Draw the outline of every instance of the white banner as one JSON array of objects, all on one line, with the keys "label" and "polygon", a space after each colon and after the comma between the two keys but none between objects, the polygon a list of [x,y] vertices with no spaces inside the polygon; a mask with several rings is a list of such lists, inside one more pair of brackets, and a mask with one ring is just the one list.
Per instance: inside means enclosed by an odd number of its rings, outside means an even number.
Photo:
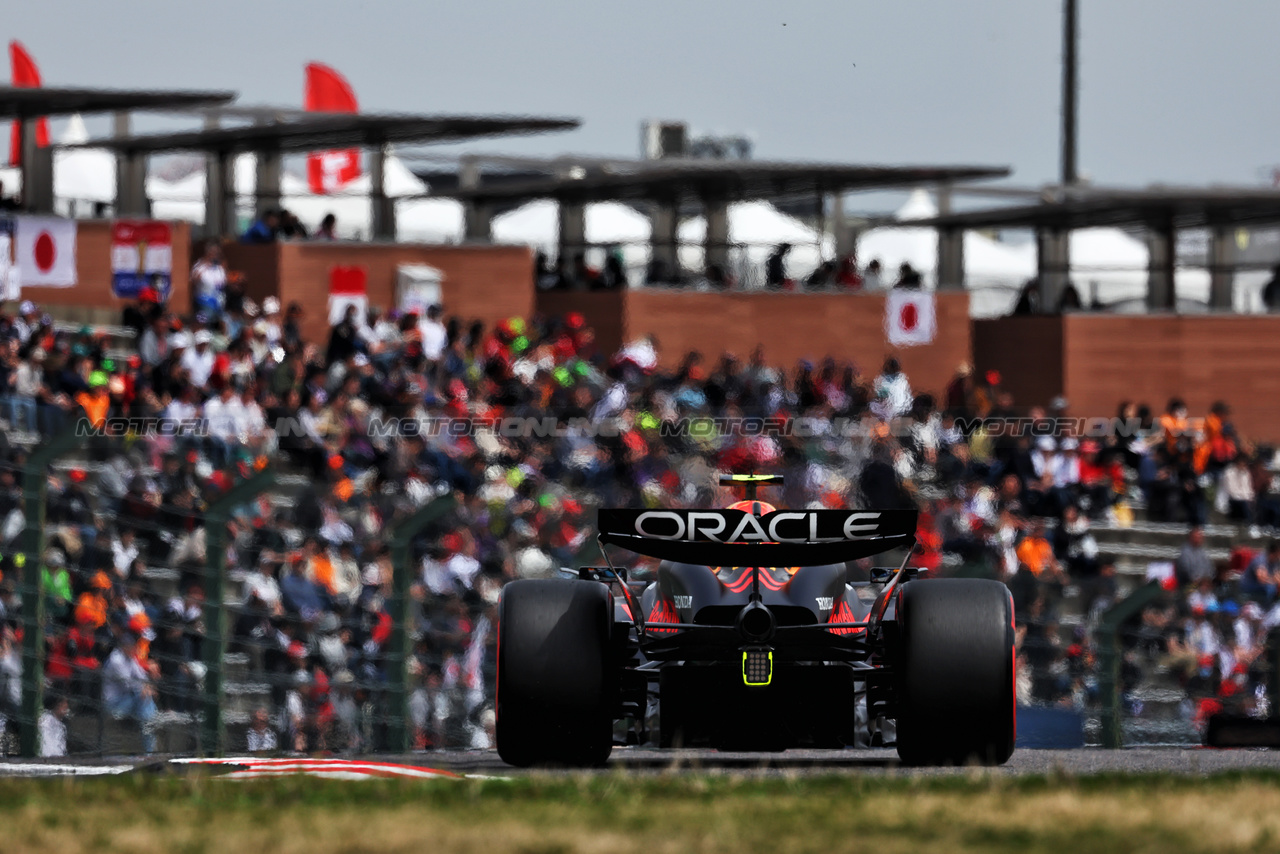
[{"label": "white banner", "polygon": [[932,343],[936,335],[936,296],[931,292],[916,290],[895,289],[887,292],[885,325],[888,342],[895,346],[914,346]]},{"label": "white banner", "polygon": [[42,286],[67,287],[77,284],[76,257],[76,238],[77,230],[75,221],[52,217],[18,216],[15,233],[15,264],[20,272],[22,287]]},{"label": "white banner", "polygon": [[20,300],[20,279],[16,269],[11,262],[11,255],[12,239],[10,233],[0,231],[0,301],[15,301]]}]

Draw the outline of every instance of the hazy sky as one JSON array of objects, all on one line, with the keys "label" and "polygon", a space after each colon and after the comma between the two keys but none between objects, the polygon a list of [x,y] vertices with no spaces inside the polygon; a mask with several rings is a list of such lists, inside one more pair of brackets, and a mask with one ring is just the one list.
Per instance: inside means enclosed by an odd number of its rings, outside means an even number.
[{"label": "hazy sky", "polygon": [[[366,111],[542,113],[581,117],[584,127],[571,134],[484,143],[485,150],[546,154],[569,151],[634,157],[643,118],[684,119],[696,131],[749,132],[756,140],[756,157],[887,163],[970,163],[1011,165],[1017,185],[1055,180],[1059,167],[1061,0],[652,0],[640,3],[599,0],[471,0],[467,2],[315,0],[224,0],[211,4],[153,0],[7,0],[1,35],[25,42],[49,84],[237,89],[242,104],[301,104],[304,63],[324,61],[346,74]],[[1280,158],[1280,124],[1275,89],[1280,79],[1280,3],[1275,0],[1081,0],[1081,170],[1099,184],[1254,182]]]}]

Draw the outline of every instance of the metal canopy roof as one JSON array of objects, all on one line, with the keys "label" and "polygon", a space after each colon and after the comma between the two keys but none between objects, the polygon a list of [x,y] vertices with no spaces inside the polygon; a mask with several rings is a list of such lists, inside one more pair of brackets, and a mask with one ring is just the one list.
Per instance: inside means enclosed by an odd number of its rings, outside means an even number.
[{"label": "metal canopy roof", "polygon": [[911,226],[949,229],[1024,228],[1063,230],[1104,226],[1142,225],[1146,226],[1188,228],[1280,221],[1280,191],[1244,189],[1127,190],[1105,191],[1048,201],[1034,205],[1023,205],[954,213],[923,220],[911,220]]},{"label": "metal canopy roof", "polygon": [[568,130],[579,126],[579,119],[534,117],[371,114],[312,114],[269,123],[209,128],[174,133],[99,139],[75,147],[103,148],[139,153],[185,150],[211,152],[265,151],[298,152],[347,147],[367,147],[395,143],[451,142],[485,136]]},{"label": "metal canopy roof", "polygon": [[22,88],[2,86],[0,90],[0,119],[21,119],[31,117],[132,110],[150,110],[157,111],[223,104],[234,100],[236,93],[229,91],[197,90],[129,90],[74,88]]},{"label": "metal canopy roof", "polygon": [[562,172],[560,176],[486,186],[454,191],[455,198],[483,201],[504,201],[552,198],[569,201],[718,199],[727,201],[785,196],[1004,177],[1011,173],[1008,168],[973,166],[945,167],[883,166],[753,161],[660,160],[652,161],[601,161],[574,165],[556,161]]}]

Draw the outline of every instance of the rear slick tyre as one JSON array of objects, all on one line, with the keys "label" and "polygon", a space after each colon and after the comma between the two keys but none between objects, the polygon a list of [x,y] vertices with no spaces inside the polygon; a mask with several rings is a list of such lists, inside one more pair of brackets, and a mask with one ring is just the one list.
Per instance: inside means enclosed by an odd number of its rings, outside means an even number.
[{"label": "rear slick tyre", "polygon": [[504,587],[499,605],[496,742],[502,760],[514,766],[551,765],[573,767],[596,767],[606,763],[612,748],[613,675],[609,659],[613,607],[609,589],[603,584],[562,579],[516,581]]},{"label": "rear slick tyre", "polygon": [[908,765],[1004,764],[1012,754],[1016,736],[1016,695],[1013,605],[1009,589],[1001,582],[977,579],[931,579],[906,583],[901,590],[897,613],[901,634],[898,683],[900,704],[897,725],[897,748],[900,759]]}]

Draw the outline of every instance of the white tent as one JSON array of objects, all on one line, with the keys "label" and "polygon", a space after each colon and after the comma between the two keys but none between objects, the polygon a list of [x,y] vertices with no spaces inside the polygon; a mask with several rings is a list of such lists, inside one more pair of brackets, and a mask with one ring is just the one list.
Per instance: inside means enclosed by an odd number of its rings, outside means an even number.
[{"label": "white tent", "polygon": [[[977,231],[967,231],[964,236],[964,257],[966,282],[971,292],[971,310],[977,317],[1006,312],[1011,306],[1019,287],[1036,274],[1035,248],[1030,244],[1018,246],[1001,242]],[[902,263],[908,263],[922,275],[928,285],[935,285],[938,241],[936,229],[902,226],[873,228],[859,237],[858,260],[864,267],[873,260],[880,260],[886,285],[893,282]],[[895,215],[896,220],[907,222],[937,216],[938,210],[930,194],[922,189],[915,189]]]},{"label": "white tent", "polygon": [[[1072,231],[1070,239],[1072,279],[1086,305],[1095,299],[1123,310],[1144,310],[1149,252],[1145,244],[1119,228],[1091,228]],[[994,240],[978,231],[965,233],[964,254],[966,283],[971,292],[971,315],[979,317],[1002,315],[1011,310],[1022,285],[1037,275],[1036,252],[1033,241],[1016,245]],[[937,235],[934,229],[896,226],[873,229],[860,236],[858,254],[861,266],[879,258],[887,280],[893,282],[899,264],[909,262],[931,285],[936,282]],[[1208,300],[1208,273],[1199,269],[1177,271],[1176,287],[1181,309]],[[894,217],[903,222],[936,216],[937,209],[929,193],[917,188]]]},{"label": "white tent", "polygon": [[[634,281],[638,281],[639,272],[647,266],[650,256],[651,221],[647,217],[629,206],[619,202],[608,201],[587,204],[584,213],[585,239],[588,244],[615,244],[621,247],[625,266]],[[556,202],[546,199],[533,201],[495,217],[490,225],[493,241],[500,243],[529,245],[554,257],[558,249],[559,235],[559,210]],[[588,263],[597,266],[603,264],[603,249],[594,249],[586,252]]]},{"label": "white tent", "polygon": [[[103,149],[63,149],[54,151],[54,193],[59,213],[70,216],[92,216],[94,203],[113,204],[116,194],[116,159],[110,151]],[[69,119],[58,141],[63,145],[81,144],[89,141],[89,134],[81,116],[75,113]]]},{"label": "white tent", "polygon": [[[453,200],[420,198],[429,190],[398,158],[389,154],[384,164],[383,187],[389,197],[396,199],[397,230],[399,239],[426,242],[459,242],[463,231],[461,205]],[[336,216],[338,235],[345,238],[367,238],[371,233],[370,177],[367,171],[336,194],[312,195],[305,177],[286,171],[281,176],[281,205],[291,211],[312,231],[329,212]],[[178,181],[169,181],[154,176],[148,179],[147,187],[153,213],[157,218],[171,218],[203,223],[206,196],[205,175],[202,169]],[[242,154],[235,161],[235,183],[239,217],[246,218],[252,216],[251,203],[256,183],[256,160],[253,154]]]},{"label": "white tent", "polygon": [[[803,279],[834,253],[834,239],[829,235],[822,235],[795,218],[781,212],[769,202],[756,200],[731,204],[728,208],[729,241],[742,247],[736,251],[731,251],[731,266],[741,282],[748,285],[763,281],[762,265],[778,244],[789,243],[792,247],[785,260],[785,271],[792,279]],[[704,263],[703,243],[706,235],[706,221],[702,215],[682,222],[677,231],[680,243],[679,258],[683,267],[700,270]]]}]

